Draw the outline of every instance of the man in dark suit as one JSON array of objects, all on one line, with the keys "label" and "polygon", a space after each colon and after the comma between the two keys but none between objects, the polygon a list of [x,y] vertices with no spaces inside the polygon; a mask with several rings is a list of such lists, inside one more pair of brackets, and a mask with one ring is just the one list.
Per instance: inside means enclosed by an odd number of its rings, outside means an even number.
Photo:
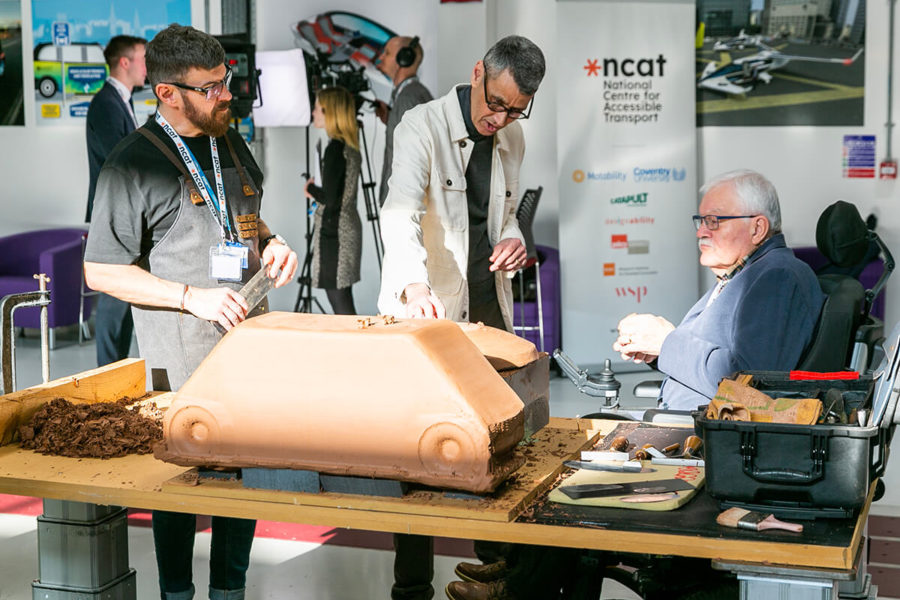
[{"label": "man in dark suit", "polygon": [[[89,189],[86,218],[86,222],[90,223],[97,179],[102,165],[117,143],[138,127],[131,99],[133,88],[143,85],[146,77],[145,52],[147,41],[142,38],[124,35],[112,37],[103,52],[109,68],[109,76],[104,85],[91,101],[86,122],[86,135],[89,164]],[[99,294],[96,310],[96,338],[98,367],[128,357],[133,330],[133,322],[129,304],[106,294]]]}]

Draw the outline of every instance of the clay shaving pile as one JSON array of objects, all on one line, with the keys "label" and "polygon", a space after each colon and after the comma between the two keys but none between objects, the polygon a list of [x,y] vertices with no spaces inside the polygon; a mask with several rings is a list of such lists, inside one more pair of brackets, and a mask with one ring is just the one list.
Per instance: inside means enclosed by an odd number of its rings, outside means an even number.
[{"label": "clay shaving pile", "polygon": [[154,444],[162,439],[162,428],[159,421],[142,415],[140,407],[126,408],[134,401],[126,400],[114,403],[74,404],[58,397],[47,404],[35,414],[31,422],[18,428],[23,448],[46,454],[71,457],[110,458],[123,456],[127,454],[146,454],[151,452]]}]

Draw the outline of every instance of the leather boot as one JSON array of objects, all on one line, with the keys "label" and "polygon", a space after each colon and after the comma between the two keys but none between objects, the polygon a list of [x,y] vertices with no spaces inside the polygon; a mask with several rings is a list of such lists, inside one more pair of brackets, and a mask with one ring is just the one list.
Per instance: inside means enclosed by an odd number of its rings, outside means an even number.
[{"label": "leather boot", "polygon": [[459,563],[455,569],[455,572],[462,580],[470,582],[485,583],[495,581],[504,577],[507,571],[507,566],[505,560],[501,560],[493,563],[483,564],[478,564],[465,562]]},{"label": "leather boot", "polygon": [[454,581],[449,583],[445,591],[447,597],[451,600],[514,600],[507,594],[505,582],[501,580],[496,582],[487,583],[467,582]]}]

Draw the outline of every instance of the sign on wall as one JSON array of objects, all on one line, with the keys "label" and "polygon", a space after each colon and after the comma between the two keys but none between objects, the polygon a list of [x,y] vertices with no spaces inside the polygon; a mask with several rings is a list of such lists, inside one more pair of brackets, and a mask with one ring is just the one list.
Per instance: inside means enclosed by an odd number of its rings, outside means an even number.
[{"label": "sign on wall", "polygon": [[601,364],[604,358],[621,360],[611,349],[618,321],[631,312],[655,312],[677,323],[698,297],[698,252],[691,217],[696,207],[696,150],[693,35],[695,2],[679,0],[652,2],[653,19],[647,19],[648,3],[619,0],[582,1],[564,0],[558,4],[559,50],[558,140],[560,245],[563,307],[563,348],[574,360],[587,365]]},{"label": "sign on wall", "polygon": [[773,126],[796,125],[829,126],[860,126],[864,124],[865,88],[865,28],[867,0],[824,1],[816,2],[745,0],[717,0],[713,2],[697,2],[696,69],[698,93],[697,102],[697,122],[699,126]]},{"label": "sign on wall", "polygon": [[[32,0],[32,15],[34,50],[35,111],[37,122],[42,125],[77,124],[86,116],[91,99],[102,87],[109,72],[102,52],[108,40],[117,35],[132,35],[150,40],[159,31],[171,23],[190,24],[190,0],[100,0],[89,2],[72,2],[68,0]],[[141,123],[155,111],[155,99],[151,90],[145,89],[135,93],[133,100],[136,116]]]},{"label": "sign on wall", "polygon": [[21,16],[21,0],[0,0],[0,125],[24,125],[23,96],[23,76]]}]

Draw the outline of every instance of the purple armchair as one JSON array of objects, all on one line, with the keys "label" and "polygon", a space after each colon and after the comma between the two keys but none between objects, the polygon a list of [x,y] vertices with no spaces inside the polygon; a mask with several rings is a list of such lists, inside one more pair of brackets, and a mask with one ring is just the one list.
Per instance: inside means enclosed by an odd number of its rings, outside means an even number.
[{"label": "purple armchair", "polygon": [[[51,302],[48,308],[48,323],[51,328],[79,323],[83,272],[82,241],[87,232],[82,229],[73,228],[69,229],[51,229],[27,232],[0,238],[0,296],[38,290],[38,282],[33,278],[33,274],[44,273],[50,278]],[[15,327],[40,328],[40,308],[21,308],[15,312]],[[90,298],[85,298],[83,319],[88,319],[91,309]]]}]

